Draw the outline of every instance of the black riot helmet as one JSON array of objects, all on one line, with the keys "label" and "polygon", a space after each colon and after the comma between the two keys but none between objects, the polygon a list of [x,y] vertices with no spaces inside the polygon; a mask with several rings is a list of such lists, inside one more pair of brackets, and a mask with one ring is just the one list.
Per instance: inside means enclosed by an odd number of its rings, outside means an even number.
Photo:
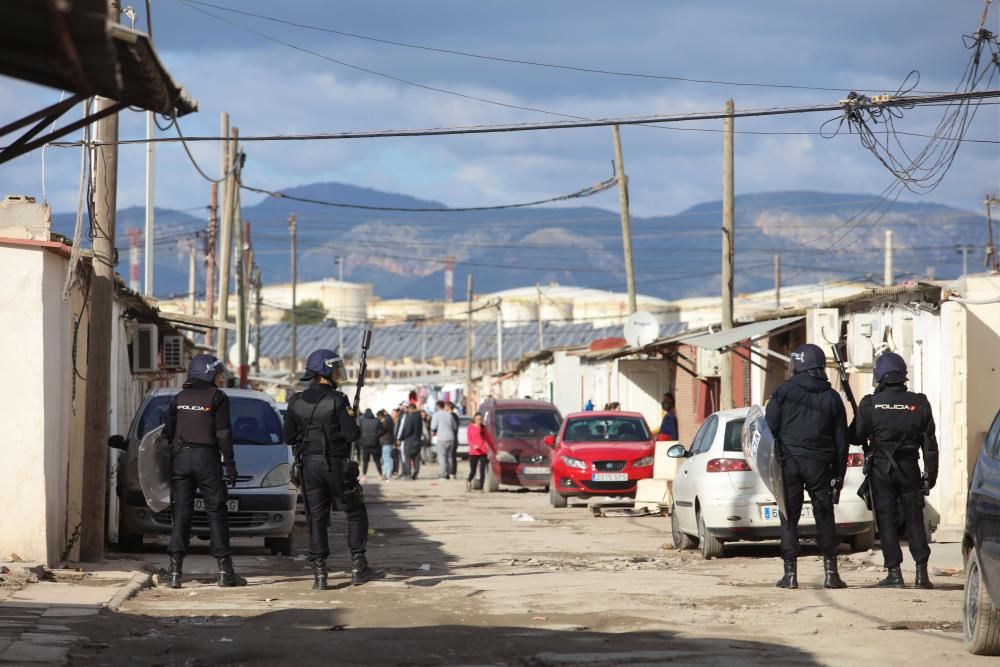
[{"label": "black riot helmet", "polygon": [[825,354],[821,348],[814,344],[804,344],[799,346],[792,352],[790,357],[792,369],[795,374],[811,371],[818,369],[825,369],[826,363],[826,359]]},{"label": "black riot helmet", "polygon": [[188,368],[187,378],[187,382],[200,381],[213,384],[220,373],[224,373],[225,369],[222,361],[213,355],[205,353],[201,353],[196,355],[192,358]]},{"label": "black riot helmet", "polygon": [[335,383],[347,381],[347,374],[343,359],[337,352],[327,349],[318,349],[311,353],[307,359],[306,366],[306,373],[302,376],[301,381],[309,381],[317,377],[323,377]]},{"label": "black riot helmet", "polygon": [[877,359],[875,365],[874,380],[876,385],[884,385],[901,384],[907,382],[907,365],[901,356],[893,352],[887,352],[881,354]]}]

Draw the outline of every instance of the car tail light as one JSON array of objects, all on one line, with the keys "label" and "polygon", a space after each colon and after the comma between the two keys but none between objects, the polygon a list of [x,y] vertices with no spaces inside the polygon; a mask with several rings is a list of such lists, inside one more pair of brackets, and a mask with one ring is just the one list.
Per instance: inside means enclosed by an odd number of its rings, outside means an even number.
[{"label": "car tail light", "polygon": [[723,458],[721,459],[713,459],[707,462],[706,472],[733,472],[752,471],[746,460],[741,458]]},{"label": "car tail light", "polygon": [[864,454],[860,453],[850,453],[847,459],[847,467],[860,467],[864,465]]}]

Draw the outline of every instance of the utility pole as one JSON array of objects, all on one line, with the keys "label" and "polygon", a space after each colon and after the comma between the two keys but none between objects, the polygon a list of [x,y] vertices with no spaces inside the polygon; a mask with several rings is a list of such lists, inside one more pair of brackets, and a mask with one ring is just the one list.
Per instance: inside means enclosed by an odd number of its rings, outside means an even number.
[{"label": "utility pole", "polygon": [[189,266],[188,289],[188,310],[191,315],[196,315],[196,299],[197,277],[197,247],[195,238],[190,240],[189,247]]},{"label": "utility pole", "polygon": [[[341,311],[337,317],[338,343],[338,351],[343,359],[344,353],[344,344],[343,323],[345,310],[342,307]],[[344,257],[336,256],[335,260],[338,265],[338,282],[341,283],[341,293],[343,293],[343,277]]]},{"label": "utility pole", "polygon": [[[722,215],[722,330],[733,329],[734,255],[734,102],[730,98],[726,103],[726,116],[724,120],[723,188]],[[732,354],[727,351],[722,354],[720,360],[720,407],[724,410],[733,408],[733,377]]]},{"label": "utility pole", "polygon": [[613,131],[615,158],[615,167],[619,196],[625,267],[630,313],[635,313],[637,309],[635,284],[630,227],[629,202],[628,195],[628,179],[625,173],[619,125],[612,125]]},{"label": "utility pole", "polygon": [[[86,389],[82,489],[79,545],[81,562],[96,562],[103,560],[105,528],[105,504],[107,496],[107,451],[112,329],[112,309],[115,287],[115,247],[118,152],[118,114],[114,113],[97,122],[95,132],[93,252],[88,333],[87,385]],[[120,19],[120,8],[109,0],[108,6],[109,20],[116,25]],[[111,100],[99,97],[96,104],[98,113],[116,103]]]},{"label": "utility pole", "polygon": [[544,338],[544,333],[542,315],[542,289],[540,284],[536,284],[537,296],[537,311],[538,345],[539,352],[545,349]]},{"label": "utility pole", "polygon": [[[216,248],[218,196],[218,183],[212,182],[210,186],[210,194],[209,217],[205,249],[206,275],[205,281],[206,291],[205,311],[208,318],[213,319],[215,315],[215,298]],[[205,344],[211,348],[214,344],[214,331],[210,328],[206,331]]]},{"label": "utility pole", "polygon": [[774,255],[774,273],[775,295],[775,310],[780,309],[781,305],[781,259],[780,255]]},{"label": "utility pole", "polygon": [[496,302],[496,308],[497,312],[496,321],[496,329],[497,327],[496,338],[497,368],[497,374],[502,373],[503,365],[503,332],[502,309],[502,300],[498,298]]},{"label": "utility pole", "polygon": [[466,337],[466,394],[467,398],[466,407],[466,413],[469,414],[472,408],[468,400],[472,390],[472,384],[473,342],[473,330],[472,326],[473,322],[472,314],[473,294],[473,277],[471,271],[467,276],[467,314]]},{"label": "utility pole", "polygon": [[[154,199],[155,185],[154,170],[155,166],[154,153],[155,142],[147,141],[146,145],[145,208],[145,254],[144,277],[144,295],[153,296],[153,279],[155,255],[153,249],[155,204]],[[154,135],[154,113],[146,111],[146,139],[151,140]]]},{"label": "utility pole", "polygon": [[988,237],[985,258],[985,267],[995,273],[1000,269],[997,258],[993,238],[992,218],[991,211],[992,206],[1000,202],[994,195],[986,199],[986,206],[988,230]]},{"label": "utility pole", "polygon": [[[219,295],[218,320],[224,324],[228,319],[229,296],[233,245],[233,226],[237,215],[235,211],[238,186],[236,180],[236,164],[239,159],[238,140],[238,128],[234,127],[230,129],[227,153],[229,159],[225,189],[225,200],[220,243],[219,280]],[[227,359],[227,329],[220,326],[216,343],[217,355],[220,359]]]},{"label": "utility pole", "polygon": [[288,224],[291,241],[291,301],[290,324],[290,339],[291,347],[290,372],[294,373],[297,365],[297,316],[296,312],[297,306],[297,221],[294,213],[289,215]]},{"label": "utility pole", "polygon": [[255,355],[253,364],[255,374],[260,374],[261,341],[262,337],[262,274],[260,266],[255,266],[253,270],[255,291],[255,326],[256,330]]},{"label": "utility pole", "polygon": [[241,207],[237,205],[234,210],[236,237],[236,278],[237,300],[236,316],[237,338],[236,343],[239,378],[239,387],[246,388],[248,372],[247,358],[247,306],[246,283],[246,227],[242,221],[239,212]]},{"label": "utility pole", "polygon": [[884,286],[888,287],[893,286],[895,282],[894,278],[893,255],[893,234],[892,230],[885,230],[884,267]]},{"label": "utility pole", "polygon": [[972,245],[960,244],[956,246],[956,252],[962,255],[962,274],[963,276],[968,274],[968,254],[976,248]]}]

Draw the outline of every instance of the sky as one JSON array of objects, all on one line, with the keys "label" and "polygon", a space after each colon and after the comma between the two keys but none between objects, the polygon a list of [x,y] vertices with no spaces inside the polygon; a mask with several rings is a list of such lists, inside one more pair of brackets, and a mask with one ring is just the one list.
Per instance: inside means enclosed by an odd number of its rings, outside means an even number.
[{"label": "sky", "polygon": [[[956,87],[969,57],[960,37],[977,29],[983,0],[806,3],[799,0],[720,1],[586,0],[507,0],[503,2],[368,0],[208,0],[213,4],[312,26],[446,49],[571,66],[691,78],[823,87],[833,91],[689,83],[661,79],[615,76],[491,61],[407,48],[275,23],[181,0],[151,0],[153,35],[158,54],[171,74],[199,103],[199,112],[180,120],[186,135],[217,135],[220,112],[227,111],[242,135],[255,135],[544,121],[559,117],[496,105],[421,88],[324,59],[301,49],[393,77],[507,104],[590,118],[721,110],[730,96],[738,109],[834,103],[858,87],[893,93],[911,70],[920,71],[920,91],[950,91]],[[563,195],[612,175],[612,132],[608,127],[500,135],[248,144],[244,183],[272,190],[330,180],[403,193],[456,206],[503,204]],[[736,140],[736,194],[780,190],[879,193],[893,178],[853,136],[738,134]],[[721,196],[722,136],[719,132],[625,126],[622,135],[632,211],[638,215],[670,214]],[[75,211],[80,162],[79,149],[51,148],[37,151],[0,166],[0,192],[45,196],[57,212]],[[945,182],[924,199],[978,211],[984,196],[999,189],[998,145],[966,143]],[[156,206],[192,210],[206,205],[209,191],[177,143],[156,148]],[[0,77],[0,124],[57,101],[61,92]],[[144,203],[144,147],[127,145],[120,153],[119,207]],[[736,120],[738,132],[816,132],[832,113]],[[896,129],[925,133],[935,126],[942,108],[908,110]],[[996,140],[999,106],[983,106],[968,136]],[[121,118],[121,138],[141,138],[146,124],[142,113],[124,112]],[[193,153],[206,170],[220,171],[217,144],[193,144]],[[586,201],[611,210],[618,205],[612,190]],[[138,30],[146,27],[144,3],[133,0]],[[719,131],[721,121],[683,125]],[[994,6],[987,26],[1000,23]],[[299,48],[275,43],[245,27]],[[909,138],[917,151],[923,139]]]}]

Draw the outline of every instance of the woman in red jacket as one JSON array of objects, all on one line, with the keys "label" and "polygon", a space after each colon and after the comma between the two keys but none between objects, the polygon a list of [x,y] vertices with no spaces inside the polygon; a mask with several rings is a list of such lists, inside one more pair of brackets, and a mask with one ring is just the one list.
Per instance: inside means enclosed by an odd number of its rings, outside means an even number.
[{"label": "woman in red jacket", "polygon": [[482,490],[488,461],[486,445],[483,439],[482,430],[483,417],[481,413],[477,413],[467,428],[467,439],[469,447],[469,458],[470,470],[466,485],[467,492],[472,490],[472,481],[476,475],[477,467],[479,476],[477,489]]}]

